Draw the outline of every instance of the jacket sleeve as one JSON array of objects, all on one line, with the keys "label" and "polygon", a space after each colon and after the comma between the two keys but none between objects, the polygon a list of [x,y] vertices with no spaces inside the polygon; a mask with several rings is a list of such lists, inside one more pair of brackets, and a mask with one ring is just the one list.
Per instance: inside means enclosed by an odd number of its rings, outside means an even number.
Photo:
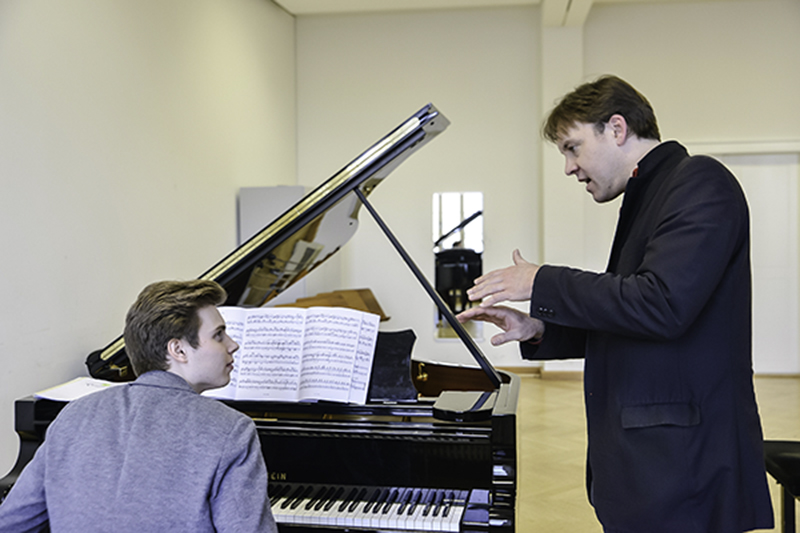
[{"label": "jacket sleeve", "polygon": [[223,452],[215,481],[213,485],[210,504],[214,526],[217,532],[254,532],[277,533],[277,527],[272,514],[268,494],[268,476],[255,426],[249,418],[242,416],[230,433],[229,444]]},{"label": "jacket sleeve", "polygon": [[586,331],[579,329],[561,326],[551,323],[546,323],[546,329],[541,343],[520,342],[520,349],[522,358],[528,360],[541,360],[578,359],[585,356]]},{"label": "jacket sleeve", "polygon": [[734,177],[718,162],[706,157],[693,157],[672,180],[658,205],[649,206],[653,212],[640,214],[636,222],[646,219],[654,222],[652,231],[638,234],[634,230],[625,245],[630,250],[641,250],[641,257],[635,256],[635,267],[621,269],[621,274],[588,272],[565,267],[543,265],[537,274],[531,299],[531,315],[545,321],[549,330],[551,324],[651,340],[667,340],[679,337],[689,328],[711,297],[735,254],[749,254],[747,247],[749,226],[747,206],[742,192]]}]

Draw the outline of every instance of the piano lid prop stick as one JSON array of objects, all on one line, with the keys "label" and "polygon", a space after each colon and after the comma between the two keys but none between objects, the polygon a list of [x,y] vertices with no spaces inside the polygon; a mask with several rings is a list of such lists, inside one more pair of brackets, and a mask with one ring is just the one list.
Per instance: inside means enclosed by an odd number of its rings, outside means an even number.
[{"label": "piano lid prop stick", "polygon": [[495,389],[499,389],[501,384],[500,376],[462,325],[456,318],[438,293],[431,285],[417,266],[370,203],[360,188],[356,187],[353,191],[358,197],[399,254],[447,320],[450,325],[467,347],[473,357],[487,375]]}]

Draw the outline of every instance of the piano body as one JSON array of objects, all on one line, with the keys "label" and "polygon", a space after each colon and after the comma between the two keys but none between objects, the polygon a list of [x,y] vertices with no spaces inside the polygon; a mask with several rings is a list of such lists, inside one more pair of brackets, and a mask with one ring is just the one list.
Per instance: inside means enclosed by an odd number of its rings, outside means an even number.
[{"label": "piano body", "polygon": [[[425,397],[415,393],[379,394],[371,392],[366,405],[327,403],[281,403],[225,400],[231,406],[251,416],[257,427],[270,476],[270,498],[280,531],[416,531],[515,532],[517,472],[516,419],[519,379],[511,373],[496,372],[392,235],[366,197],[398,164],[445,129],[450,122],[433,106],[428,104],[201,276],[218,281],[228,291],[227,305],[262,306],[335,253],[355,233],[359,208],[365,205],[432,299],[449,320],[480,368],[462,368],[447,388],[428,383]],[[21,442],[16,465],[0,483],[0,502],[44,439],[46,430],[65,403],[28,396],[15,401],[15,427]],[[91,376],[112,381],[133,380],[121,336],[104,348],[89,355],[86,362]],[[405,375],[398,377],[411,383],[410,353],[414,333],[405,332],[407,348]],[[375,365],[380,365],[382,340],[395,334],[381,332]]]}]

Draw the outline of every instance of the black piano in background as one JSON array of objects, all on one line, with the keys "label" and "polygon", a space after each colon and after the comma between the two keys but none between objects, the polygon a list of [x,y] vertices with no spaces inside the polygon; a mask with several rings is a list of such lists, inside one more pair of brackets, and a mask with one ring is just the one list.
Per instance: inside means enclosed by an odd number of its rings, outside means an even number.
[{"label": "black piano in background", "polygon": [[[448,120],[432,105],[428,104],[201,276],[219,282],[229,292],[226,305],[263,306],[334,254],[357,230],[359,209],[364,205],[463,342],[479,368],[454,368],[455,375],[438,383],[425,383],[420,396],[411,385],[410,355],[414,337],[412,332],[380,332],[375,366],[390,354],[397,369],[397,350],[405,367],[395,372],[398,383],[376,388],[376,370],[366,405],[319,402],[300,404],[226,400],[227,404],[251,416],[256,424],[270,475],[270,498],[280,531],[414,531],[515,532],[517,480],[516,415],[519,386],[518,376],[494,369],[408,255],[366,197],[396,166],[450,125]],[[0,502],[43,440],[48,426],[65,404],[31,396],[15,401],[15,427],[20,439],[20,450],[14,469],[0,481]],[[86,363],[91,376],[112,381],[134,380],[121,336],[102,349],[89,355]],[[447,366],[435,369],[447,376]]]}]

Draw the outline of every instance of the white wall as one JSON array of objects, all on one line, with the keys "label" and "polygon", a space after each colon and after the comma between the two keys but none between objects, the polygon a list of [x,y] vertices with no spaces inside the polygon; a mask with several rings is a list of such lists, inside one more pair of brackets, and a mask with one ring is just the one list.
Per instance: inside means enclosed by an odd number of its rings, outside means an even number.
[{"label": "white wall", "polygon": [[[298,17],[298,164],[300,184],[316,185],[426,103],[433,102],[452,122],[450,128],[405,162],[377,188],[369,199],[432,283],[434,263],[431,234],[431,209],[433,192],[484,190],[485,271],[509,264],[512,248],[520,247],[524,255],[535,261],[538,253],[538,188],[536,176],[539,117],[537,110],[537,7],[336,16]],[[418,337],[414,356],[422,359],[469,363],[469,355],[459,342],[433,342],[433,305],[366,212],[361,211],[359,232],[342,252],[342,270],[333,274],[343,288],[370,287],[390,319],[381,329],[414,329]],[[497,364],[518,363],[518,347],[485,350]],[[308,277],[308,294],[314,294],[318,277]]]},{"label": "white wall", "polygon": [[0,0],[0,289],[0,476],[10,469],[18,451],[12,416],[14,399],[85,373],[84,357],[120,335],[126,310],[144,284],[160,279],[188,279],[196,277],[236,246],[235,194],[240,186],[294,184],[296,175],[294,19],[266,0],[59,0]]},{"label": "white wall", "polygon": [[663,136],[688,141],[776,140],[800,138],[800,3],[795,0],[741,0],[731,2],[612,4],[593,6],[585,26],[585,74],[590,77],[605,72],[613,72],[628,79],[647,95],[657,112]]},{"label": "white wall", "polygon": [[757,154],[722,156],[721,160],[733,171],[742,185],[749,203],[751,218],[751,244],[753,287],[753,337],[754,371],[758,374],[800,374],[800,358],[798,354],[798,282],[800,275],[798,268],[798,227],[800,220],[798,205],[798,181],[800,177],[800,153],[788,154]]}]

